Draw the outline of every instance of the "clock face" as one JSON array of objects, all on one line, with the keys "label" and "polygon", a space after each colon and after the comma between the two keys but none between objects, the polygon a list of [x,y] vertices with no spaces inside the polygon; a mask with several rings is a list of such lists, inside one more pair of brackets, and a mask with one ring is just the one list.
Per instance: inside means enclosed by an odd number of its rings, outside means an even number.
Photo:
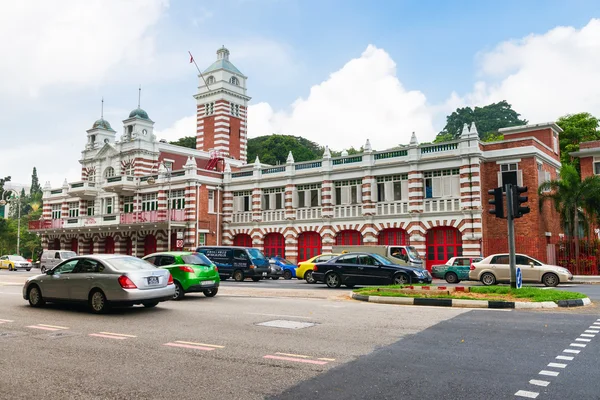
[{"label": "clock face", "polygon": [[146,135],[147,134],[147,130],[145,129],[142,130],[143,135]]}]

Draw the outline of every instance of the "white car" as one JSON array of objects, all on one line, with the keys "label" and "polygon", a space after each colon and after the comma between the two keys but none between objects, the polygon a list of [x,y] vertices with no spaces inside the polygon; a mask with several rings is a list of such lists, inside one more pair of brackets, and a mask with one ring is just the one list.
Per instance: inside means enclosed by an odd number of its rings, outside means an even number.
[{"label": "white car", "polygon": [[[556,286],[560,283],[566,283],[574,278],[569,270],[563,267],[545,264],[531,257],[521,254],[516,254],[516,266],[521,269],[523,283],[542,283],[547,286]],[[479,262],[471,265],[468,279],[480,281],[486,286],[493,285],[497,283],[510,283],[510,276],[509,253],[491,255]]]}]

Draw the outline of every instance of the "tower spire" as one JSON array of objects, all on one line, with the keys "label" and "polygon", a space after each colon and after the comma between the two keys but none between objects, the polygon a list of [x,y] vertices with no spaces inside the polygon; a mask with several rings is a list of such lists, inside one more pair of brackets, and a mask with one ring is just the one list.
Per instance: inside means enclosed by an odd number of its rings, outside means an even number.
[{"label": "tower spire", "polygon": [[138,92],[138,109],[140,108],[141,96],[141,84],[140,84]]},{"label": "tower spire", "polygon": [[101,119],[103,119],[103,107],[104,101],[102,96],[101,103]]}]

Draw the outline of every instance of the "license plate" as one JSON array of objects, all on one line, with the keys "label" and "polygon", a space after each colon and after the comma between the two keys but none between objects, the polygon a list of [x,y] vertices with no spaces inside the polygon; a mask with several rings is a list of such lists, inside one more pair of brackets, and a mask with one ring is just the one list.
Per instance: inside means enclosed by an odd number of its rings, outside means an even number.
[{"label": "license plate", "polygon": [[263,276],[267,276],[267,272],[263,272],[262,275]]},{"label": "license plate", "polygon": [[203,281],[202,280],[201,285],[210,285],[214,284],[215,281],[213,280],[209,281]]},{"label": "license plate", "polygon": [[159,278],[155,276],[150,276],[152,277],[148,277],[148,284],[151,285],[155,285],[159,284]]}]

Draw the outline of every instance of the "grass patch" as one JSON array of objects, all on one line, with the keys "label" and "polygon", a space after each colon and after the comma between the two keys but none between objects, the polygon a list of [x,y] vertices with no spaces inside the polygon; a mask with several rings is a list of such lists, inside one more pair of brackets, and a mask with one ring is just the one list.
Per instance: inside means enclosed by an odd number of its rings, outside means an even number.
[{"label": "grass patch", "polygon": [[409,294],[392,291],[388,291],[385,289],[397,289],[407,287],[407,285],[392,285],[381,287],[369,287],[357,289],[353,292],[367,296],[400,297],[431,298],[441,298],[498,301],[520,301],[537,302],[582,299],[589,296],[582,293],[549,289],[545,290],[540,288],[530,287],[524,287],[520,289],[512,289],[508,287],[495,286],[485,287],[478,286],[470,288],[471,292],[451,292],[451,294],[434,294],[426,292],[417,291]]}]

